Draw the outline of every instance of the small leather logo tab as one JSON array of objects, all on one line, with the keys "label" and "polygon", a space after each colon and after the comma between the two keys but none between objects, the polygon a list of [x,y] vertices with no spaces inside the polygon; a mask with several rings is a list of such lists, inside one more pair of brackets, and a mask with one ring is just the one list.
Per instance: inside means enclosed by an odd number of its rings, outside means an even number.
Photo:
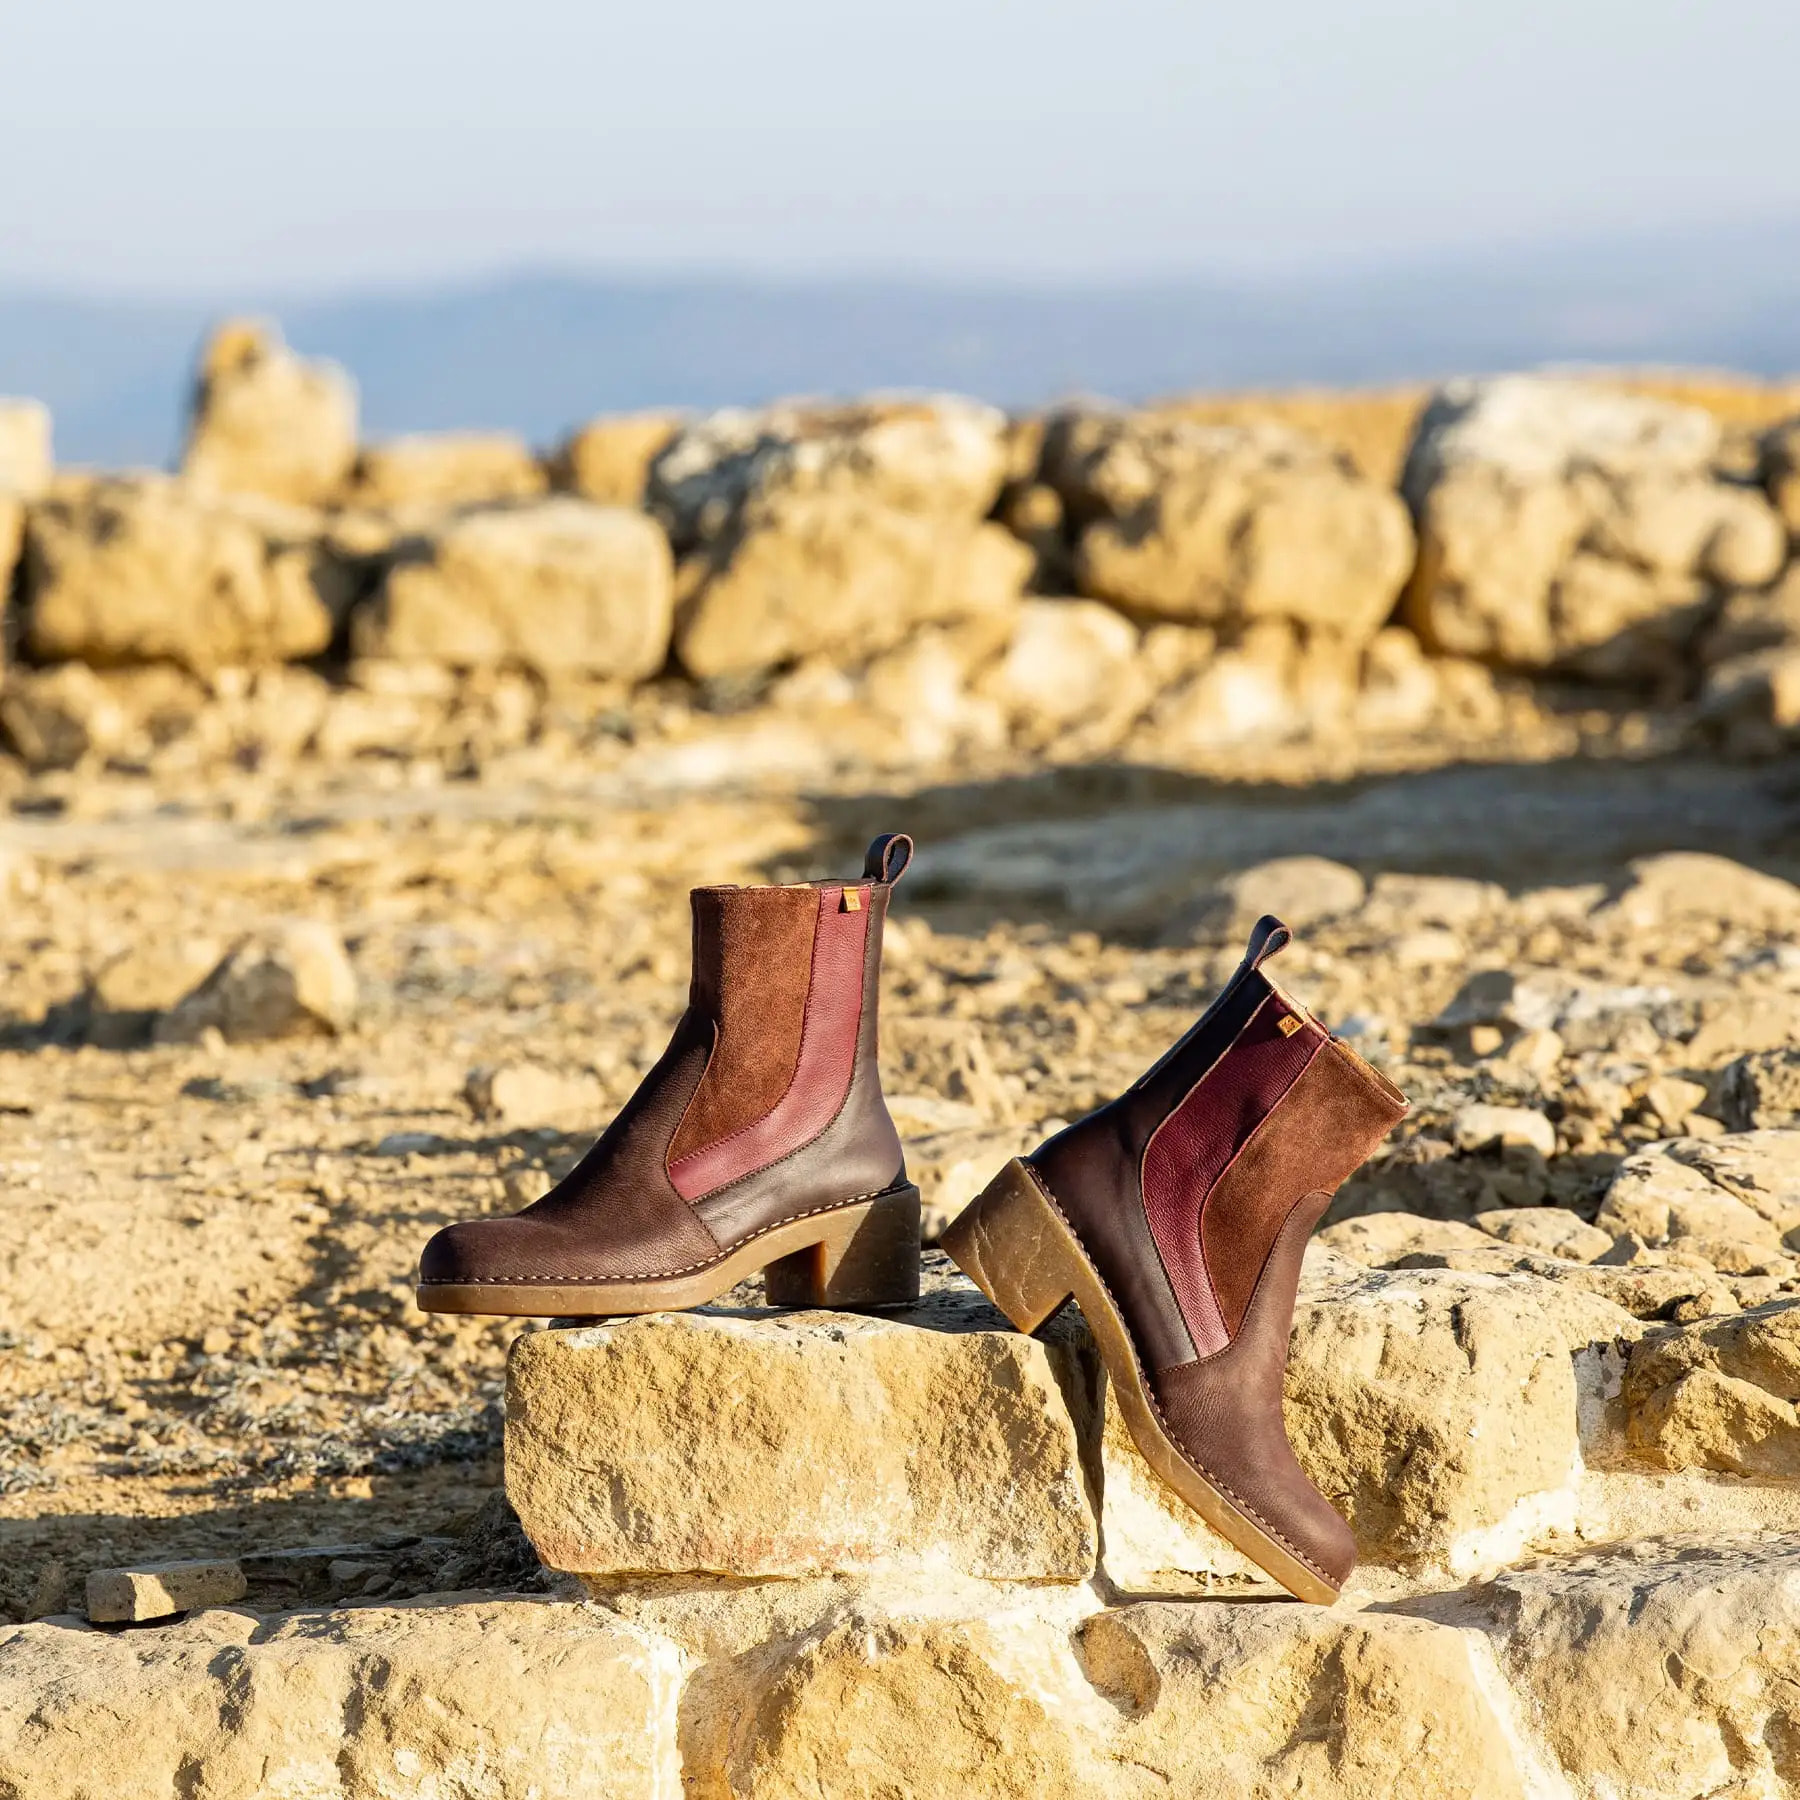
[{"label": "small leather logo tab", "polygon": [[1278,1028],[1284,1037],[1290,1037],[1301,1029],[1302,1021],[1298,1016],[1291,1014],[1282,1014],[1278,1020]]},{"label": "small leather logo tab", "polygon": [[854,888],[845,888],[843,892],[843,910],[847,912],[859,912],[863,909],[860,891]]}]

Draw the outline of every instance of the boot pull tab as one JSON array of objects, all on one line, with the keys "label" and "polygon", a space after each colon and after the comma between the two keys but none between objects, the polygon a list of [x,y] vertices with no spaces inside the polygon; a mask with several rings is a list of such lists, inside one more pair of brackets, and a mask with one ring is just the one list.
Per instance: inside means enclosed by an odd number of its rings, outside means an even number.
[{"label": "boot pull tab", "polygon": [[1272,915],[1263,915],[1252,929],[1244,959],[1244,967],[1251,971],[1259,970],[1264,962],[1284,949],[1292,941],[1292,932],[1280,919]]},{"label": "boot pull tab", "polygon": [[864,878],[891,886],[897,882],[911,862],[914,847],[912,839],[903,832],[878,835],[868,847],[863,872]]}]

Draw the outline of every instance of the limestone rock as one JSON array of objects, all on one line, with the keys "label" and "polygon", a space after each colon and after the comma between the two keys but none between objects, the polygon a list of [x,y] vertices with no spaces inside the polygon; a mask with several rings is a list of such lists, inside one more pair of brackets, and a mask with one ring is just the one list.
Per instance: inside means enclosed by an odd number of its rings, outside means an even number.
[{"label": "limestone rock", "polygon": [[100,1784],[114,1800],[159,1800],[186,1790],[230,1800],[270,1794],[328,1794],[335,1800],[388,1800],[399,1794],[481,1795],[486,1800],[542,1800],[545,1796],[669,1794],[681,1786],[675,1708],[680,1663],[674,1647],[576,1605],[535,1600],[433,1601],[286,1616],[265,1622],[242,1612],[208,1612],[156,1631],[113,1635],[47,1622],[0,1634],[0,1791],[40,1800],[89,1800]]},{"label": "limestone rock", "polygon": [[1641,931],[1664,929],[1683,922],[1700,921],[1755,931],[1800,932],[1800,886],[1720,856],[1688,852],[1672,852],[1635,860],[1630,866],[1629,881],[1620,894],[1595,913],[1596,922]]},{"label": "limestone rock", "polygon": [[353,505],[375,507],[460,506],[533,497],[548,485],[542,468],[524,441],[511,433],[440,433],[403,436],[362,447],[349,479],[346,497]]},{"label": "limestone rock", "polygon": [[976,1126],[933,1131],[917,1136],[907,1131],[905,1138],[908,1173],[921,1192],[923,1241],[935,1243],[943,1232],[1010,1159],[1031,1150],[1045,1136],[1041,1130]]},{"label": "limestone rock", "polygon": [[1471,1223],[1478,1231],[1503,1243],[1541,1255],[1577,1262],[1591,1262],[1608,1251],[1613,1243],[1612,1234],[1582,1221],[1577,1214],[1560,1207],[1533,1207],[1492,1210],[1475,1215]]},{"label": "limestone rock", "polygon": [[1705,669],[1698,704],[1702,720],[1731,747],[1755,754],[1778,748],[1787,735],[1800,728],[1800,566],[1790,566],[1783,578],[1770,589],[1737,591],[1727,596],[1699,650]]},{"label": "limestone rock", "polygon": [[[15,495],[0,492],[0,592],[10,596],[23,544],[26,509],[24,501]],[[6,645],[0,641],[0,674],[4,673]]]},{"label": "limestone rock", "polygon": [[[1316,1232],[1316,1242],[1366,1268],[1385,1268],[1401,1257],[1423,1250],[1481,1249],[1485,1246],[1486,1233],[1458,1221],[1436,1220],[1405,1212],[1374,1212],[1343,1220]],[[1612,1242],[1606,1238],[1603,1248]]]},{"label": "limestone rock", "polygon": [[1078,530],[1077,569],[1081,591],[1148,616],[1239,626],[1271,617],[1298,621],[1353,643],[1366,642],[1385,623],[1410,562],[1412,543],[1404,511],[1392,494],[1357,474],[1344,458],[1299,433],[1272,426],[1207,426],[1126,414],[1070,413],[1053,422],[1045,447],[1045,470]]},{"label": "limestone rock", "polygon": [[51,417],[47,408],[35,400],[0,397],[0,494],[29,499],[38,496],[49,486],[53,469]]},{"label": "limestone rock", "polygon": [[1481,970],[1470,976],[1432,1022],[1433,1030],[1451,1032],[1482,1026],[1498,1026],[1506,1038],[1535,1031],[1554,1031],[1564,1051],[1613,1050],[1623,1033],[1641,1031],[1646,1015],[1674,1000],[1673,990],[1662,984],[1641,983],[1612,985],[1557,969],[1522,966]]},{"label": "limestone rock", "polygon": [[179,1004],[218,964],[225,947],[211,937],[182,935],[169,939],[150,940],[118,953],[97,970],[88,990],[89,1041],[112,1049],[147,1041],[159,1015]]},{"label": "limestone rock", "polygon": [[1274,914],[1298,931],[1356,911],[1367,893],[1362,877],[1350,867],[1316,855],[1275,858],[1235,872],[1217,881],[1189,912],[1194,936],[1204,941],[1233,942],[1243,938],[1261,915]]},{"label": "limestone rock", "polygon": [[509,1128],[557,1123],[590,1124],[603,1102],[599,1084],[589,1073],[558,1071],[533,1063],[513,1063],[472,1069],[464,1092],[478,1118]]},{"label": "limestone rock", "polygon": [[1008,421],[997,410],[960,397],[881,400],[841,406],[782,405],[761,411],[723,410],[689,424],[676,434],[652,463],[646,499],[664,521],[679,552],[719,539],[760,503],[780,495],[853,497],[868,507],[888,508],[911,515],[972,523],[990,512],[1008,472]]},{"label": "limestone rock", "polygon": [[100,760],[123,746],[130,732],[130,720],[103,679],[83,663],[67,663],[45,670],[23,670],[10,675],[0,693],[0,723],[6,742],[28,767],[38,770],[72,769],[91,759]]},{"label": "limestone rock", "polygon": [[1030,550],[1001,527],[981,524],[1006,475],[1008,448],[1004,415],[971,402],[944,400],[714,414],[681,430],[652,464],[647,497],[686,562],[675,644],[683,666],[698,678],[740,677],[819,652],[853,662],[889,649],[920,625],[1012,612],[1033,561]]},{"label": "limestone rock", "polygon": [[53,491],[28,511],[24,555],[24,641],[32,656],[48,662],[74,658],[99,666],[167,661],[198,671],[308,657],[327,648],[350,596],[348,576],[322,546],[316,517],[294,509],[207,496],[195,487],[158,477],[140,476],[100,480]]},{"label": "limestone rock", "polygon": [[228,1042],[339,1033],[349,1025],[357,1004],[357,980],[339,939],[328,925],[296,919],[254,935],[235,947],[204,980],[159,1020],[154,1031],[158,1042],[192,1043],[208,1030],[217,1030]]},{"label": "limestone rock", "polygon": [[1531,1717],[1572,1792],[1597,1796],[1777,1795],[1791,1788],[1797,1776],[1794,1745],[1800,1738],[1800,1708],[1793,1677],[1800,1660],[1800,1559],[1790,1538],[1740,1545],[1698,1541],[1618,1551],[1499,1576],[1484,1599],[1502,1668],[1528,1704]]},{"label": "limestone rock", "polygon": [[1608,1190],[1596,1225],[1616,1235],[1630,1231],[1651,1247],[1678,1246],[1688,1240],[1741,1242],[1773,1255],[1787,1234],[1800,1226],[1800,1131],[1768,1130],[1709,1140],[1682,1138],[1654,1146],[1626,1159]]},{"label": "limestone rock", "polygon": [[[701,1311],[529,1334],[516,1342],[508,1369],[507,1492],[546,1565],[592,1577],[637,1573],[790,1576],[890,1569],[949,1569],[993,1579],[1078,1582],[1092,1572],[1097,1548],[1075,1427],[1057,1382],[1076,1379],[1067,1353],[1001,1328],[923,1330],[906,1315],[879,1318],[817,1313],[744,1318]],[[926,1300],[922,1315],[956,1325],[967,1313]]]},{"label": "limestone rock", "polygon": [[1711,1469],[1733,1474],[1791,1478],[1800,1474],[1800,1347],[1800,1302],[1784,1298],[1723,1319],[1652,1331],[1632,1346],[1622,1381],[1620,1404],[1630,1450],[1653,1466],[1668,1469]]},{"label": "limestone rock", "polygon": [[197,487],[217,492],[258,494],[289,502],[316,503],[328,499],[341,485],[356,456],[357,410],[354,386],[335,365],[306,362],[289,351],[272,325],[238,319],[218,327],[203,352],[181,470]]},{"label": "limestone rock", "polygon": [[562,497],[462,514],[408,551],[390,568],[379,594],[353,621],[353,647],[364,658],[393,660],[426,659],[471,669],[511,663],[552,674],[573,670],[636,681],[658,672],[668,651],[674,578],[667,542],[654,522],[636,513]]},{"label": "limestone rock", "polygon": [[1138,645],[1138,631],[1121,614],[1097,602],[1055,599],[1027,599],[1022,605],[1008,645],[983,686],[1010,714],[1064,728],[1102,710],[1112,702],[1129,671]]},{"label": "limestone rock", "polygon": [[1486,1646],[1472,1635],[1416,1617],[1304,1607],[1151,1603],[1111,1609],[1088,1621],[1079,1637],[1083,1667],[1120,1713],[1111,1753],[1123,1764],[1148,1774],[1144,1792],[1308,1797],[1458,1796],[1519,1799],[1538,1791],[1491,1696],[1494,1677]]},{"label": "limestone rock", "polygon": [[164,1618],[196,1608],[223,1605],[242,1598],[249,1590],[243,1568],[235,1561],[193,1560],[93,1571],[86,1580],[87,1617],[95,1623],[142,1622]]},{"label": "limestone rock", "polygon": [[1466,929],[1501,911],[1506,903],[1506,891],[1494,883],[1454,877],[1384,872],[1376,876],[1358,913],[1358,923],[1369,930],[1392,935],[1433,926],[1457,930]]},{"label": "limestone rock", "polygon": [[1436,396],[1420,420],[1401,485],[1419,526],[1420,550],[1405,613],[1428,647],[1523,669],[1554,669],[1625,682],[1678,677],[1687,648],[1707,620],[1709,596],[1721,588],[1754,587],[1773,577],[1785,559],[1785,533],[1763,495],[1719,478],[1722,444],[1718,422],[1698,409],[1555,378],[1511,376],[1449,385]]},{"label": "limestone rock", "polygon": [[1556,1129],[1544,1114],[1531,1108],[1477,1104],[1462,1107],[1453,1123],[1454,1142],[1463,1150],[1477,1150],[1494,1143],[1528,1146],[1547,1158],[1555,1153]]},{"label": "limestone rock", "polygon": [[571,435],[551,458],[550,473],[554,487],[600,504],[633,507],[643,505],[651,465],[668,444],[681,422],[676,414],[645,412],[597,417]]},{"label": "limestone rock", "polygon": [[[1719,1076],[1715,1110],[1718,1117],[1733,1130],[1778,1127],[1800,1127],[1800,1046],[1752,1052],[1733,1061]],[[1800,1148],[1796,1148],[1796,1166],[1800,1172]]]},{"label": "limestone rock", "polygon": [[875,1605],[849,1605],[766,1650],[721,1667],[717,1681],[698,1683],[687,1705],[684,1769],[697,1800],[787,1800],[829,1795],[835,1800],[888,1800],[899,1795],[974,1795],[1011,1800],[1110,1792],[1101,1746],[1110,1708],[1085,1688],[1067,1633],[1005,1607],[992,1619],[902,1603],[895,1615]]},{"label": "limestone rock", "polygon": [[1326,1293],[1303,1294],[1296,1312],[1287,1385],[1289,1433],[1307,1473],[1352,1523],[1361,1553],[1370,1560],[1480,1563],[1509,1531],[1526,1535],[1567,1511],[1578,1460],[1576,1394],[1569,1349],[1609,1331],[1610,1309],[1566,1301],[1545,1284],[1449,1274],[1361,1272],[1355,1280]]},{"label": "limestone rock", "polygon": [[687,672],[701,679],[747,674],[807,655],[824,652],[851,660],[889,648],[915,626],[1013,610],[1029,569],[1029,552],[1000,527],[907,512],[848,493],[778,492],[748,509],[739,529],[694,565],[691,592],[682,604],[676,623],[675,648]]},{"label": "limestone rock", "polygon": [[[971,687],[971,670],[993,652],[995,636],[1004,636],[1003,619],[924,627],[866,664],[859,683],[849,680],[822,654],[782,683],[781,703],[817,721],[823,707],[835,704],[846,707],[834,736],[866,729],[878,755],[891,754],[927,761],[951,757],[959,748],[996,746],[1006,741],[1007,720],[999,704]],[[1002,626],[999,634],[988,628],[991,623]]]}]

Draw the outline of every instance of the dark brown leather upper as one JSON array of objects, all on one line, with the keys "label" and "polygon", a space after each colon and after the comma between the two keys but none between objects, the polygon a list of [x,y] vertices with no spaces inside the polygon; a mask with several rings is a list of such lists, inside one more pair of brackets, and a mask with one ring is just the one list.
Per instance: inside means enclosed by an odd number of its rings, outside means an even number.
[{"label": "dark brown leather upper", "polygon": [[[695,973],[688,1006],[664,1055],[581,1163],[545,1197],[513,1217],[464,1221],[435,1234],[421,1258],[421,1283],[561,1283],[646,1278],[687,1271],[784,1220],[887,1190],[906,1181],[900,1142],[880,1089],[877,1061],[881,937],[891,887],[910,854],[910,841],[894,836],[871,845],[868,885],[830,883],[762,890],[704,889],[694,893]],[[731,1083],[704,1098],[706,1079],[720,1065],[739,1072],[762,1109],[751,1116]],[[714,1166],[746,1172],[695,1193],[693,1182]],[[737,979],[771,1002],[765,1013],[738,1003]],[[670,1172],[674,1162],[694,1201],[685,1200]],[[764,1056],[778,1066],[773,1075],[755,1059],[759,1040]],[[724,1043],[727,1033],[750,1034],[750,1043]],[[683,1134],[690,1146],[678,1160],[673,1153]],[[698,1105],[707,1122],[688,1130]],[[781,996],[800,994],[798,1014]],[[810,1045],[795,1016],[816,1033]],[[765,970],[763,959],[790,966]]]},{"label": "dark brown leather upper", "polygon": [[1357,1546],[1348,1526],[1300,1469],[1285,1431],[1283,1385],[1296,1292],[1306,1241],[1331,1198],[1328,1191],[1305,1195],[1282,1225],[1235,1337],[1225,1349],[1209,1357],[1159,1372],[1153,1384],[1166,1425],[1199,1467],[1264,1528],[1339,1587],[1354,1566]]},{"label": "dark brown leather upper", "polygon": [[1031,1153],[1029,1160],[1063,1210],[1124,1313],[1148,1369],[1177,1364],[1193,1358],[1196,1349],[1154,1240],[1144,1207],[1140,1179],[1143,1158],[1152,1134],[1185,1095],[1219,1059],[1272,989],[1248,958],[1195,1026],[1125,1093],[1069,1127]]},{"label": "dark brown leather upper", "polygon": [[421,1282],[567,1282],[641,1278],[671,1272],[716,1258],[722,1246],[673,1188],[664,1165],[668,1144],[704,1070],[712,1040],[712,1025],[692,1008],[683,1015],[664,1054],[581,1162],[549,1193],[516,1216],[458,1222],[438,1232],[425,1246],[420,1267]]}]

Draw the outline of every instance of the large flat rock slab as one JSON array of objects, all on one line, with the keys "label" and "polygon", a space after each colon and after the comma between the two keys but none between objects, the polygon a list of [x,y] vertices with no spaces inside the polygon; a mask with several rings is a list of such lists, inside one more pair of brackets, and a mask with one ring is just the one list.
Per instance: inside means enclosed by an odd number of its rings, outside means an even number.
[{"label": "large flat rock slab", "polygon": [[981,1582],[947,1572],[763,1581],[627,1581],[597,1588],[594,1601],[459,1596],[262,1618],[235,1608],[117,1633],[62,1619],[0,1630],[0,1793],[37,1800],[273,1800],[596,1800],[965,1800],[1161,1800],[1171,1794],[1315,1800],[1690,1800],[1705,1793],[1775,1800],[1800,1780],[1800,1551],[1790,1537],[1643,1543],[1509,1572],[1487,1586],[1362,1607],[1223,1599],[1105,1604],[1091,1586]]}]

